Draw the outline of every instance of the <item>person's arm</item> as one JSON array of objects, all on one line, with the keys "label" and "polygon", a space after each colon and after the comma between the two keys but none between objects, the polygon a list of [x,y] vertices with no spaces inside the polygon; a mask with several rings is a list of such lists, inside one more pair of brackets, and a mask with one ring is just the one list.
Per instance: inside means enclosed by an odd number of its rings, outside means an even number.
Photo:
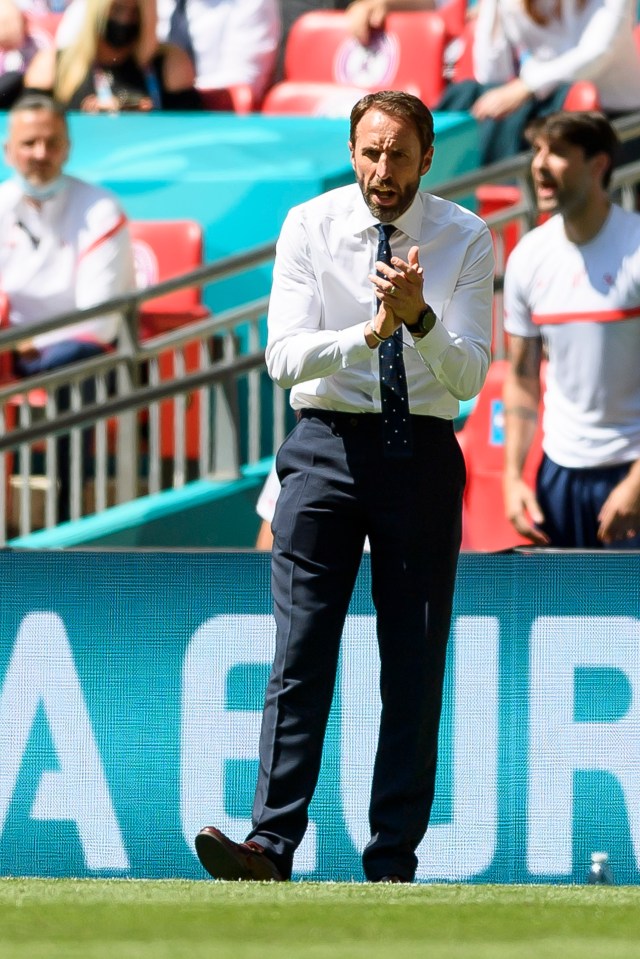
[{"label": "person's arm", "polygon": [[539,58],[534,50],[522,65],[519,78],[534,94],[542,96],[561,83],[572,83],[579,80],[596,80],[618,56],[618,39],[622,33],[628,33],[635,18],[636,0],[604,0],[595,10],[575,44],[561,54],[550,59]]},{"label": "person's arm", "polygon": [[509,365],[503,389],[505,434],[503,487],[506,515],[518,533],[540,545],[548,544],[548,537],[537,527],[544,519],[534,492],[523,479],[524,467],[536,433],[541,390],[540,377],[542,346],[540,338],[511,335],[509,342]]},{"label": "person's arm", "polygon": [[172,43],[163,45],[162,73],[163,77],[163,108],[167,110],[195,110],[202,109],[202,103],[199,92],[195,88],[195,71],[193,63],[186,51]]},{"label": "person's arm", "polygon": [[56,51],[51,48],[49,49],[43,49],[35,55],[26,69],[24,77],[24,86],[25,90],[35,90],[49,92],[53,90],[55,82],[56,62]]},{"label": "person's arm", "polygon": [[304,217],[294,208],[285,218],[277,244],[268,314],[269,333],[265,356],[268,372],[272,379],[285,389],[307,380],[328,376],[351,364],[370,359],[371,348],[366,339],[370,326],[370,308],[362,304],[356,308],[350,290],[346,290],[343,308],[352,312],[357,309],[360,322],[343,329],[330,329],[324,322],[324,308]]},{"label": "person's arm", "polygon": [[640,530],[640,459],[632,464],[626,476],[611,492],[603,505],[598,517],[599,524],[598,531],[598,539],[607,544],[630,537],[634,537]]},{"label": "person's arm", "polygon": [[346,9],[346,16],[349,27],[355,38],[365,47],[370,41],[372,31],[382,29],[386,15],[390,12],[397,11],[411,11],[432,10],[436,8],[436,0],[354,0]]},{"label": "person's arm", "polygon": [[[483,385],[491,358],[491,334],[495,261],[490,231],[483,225],[467,246],[452,295],[441,315],[437,311],[428,335],[414,341],[417,353],[443,387],[458,400],[467,400],[477,395]],[[425,275],[424,298],[429,303],[429,283],[430,263],[422,263]]]},{"label": "person's arm", "polygon": [[[87,228],[81,239],[76,280],[76,306],[80,309],[93,306],[115,296],[135,290],[135,272],[132,246],[126,216],[111,197],[102,197],[87,211]],[[120,321],[120,314],[108,314],[85,322],[74,328],[74,334],[103,343],[110,343],[116,338]]]},{"label": "person's arm", "polygon": [[0,48],[4,50],[12,50],[21,48],[25,39],[25,27],[24,18],[22,12],[12,0],[0,0]]}]

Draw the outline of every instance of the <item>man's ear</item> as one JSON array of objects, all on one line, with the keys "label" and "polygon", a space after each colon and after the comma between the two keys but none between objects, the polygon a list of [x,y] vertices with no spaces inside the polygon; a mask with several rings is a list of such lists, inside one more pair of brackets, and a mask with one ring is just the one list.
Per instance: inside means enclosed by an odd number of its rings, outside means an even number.
[{"label": "man's ear", "polygon": [[431,167],[434,153],[434,149],[432,145],[425,154],[422,161],[421,170],[421,176],[427,173]]},{"label": "man's ear", "polygon": [[350,141],[348,141],[348,147],[350,156],[350,160],[352,167],[355,171],[355,165],[354,144]]}]

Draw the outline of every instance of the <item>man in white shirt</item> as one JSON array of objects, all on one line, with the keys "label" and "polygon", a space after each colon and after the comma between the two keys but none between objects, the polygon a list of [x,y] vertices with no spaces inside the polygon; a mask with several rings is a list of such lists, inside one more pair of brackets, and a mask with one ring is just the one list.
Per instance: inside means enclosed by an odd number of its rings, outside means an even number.
[{"label": "man in white shirt", "polygon": [[276,633],[276,653],[264,709],[260,745],[260,769],[253,810],[253,828],[244,843],[233,842],[214,827],[205,827],[196,838],[196,850],[205,869],[217,879],[286,879],[291,876],[294,853],[302,839],[320,765],[323,739],[334,687],[341,634],[367,535],[370,541],[372,585],[381,662],[382,714],[370,805],[371,840],[363,852],[364,875],[371,881],[411,882],[416,873],[416,850],[427,828],[434,790],[437,742],[445,658],[461,532],[461,503],[466,471],[453,426],[459,400],[478,394],[489,366],[494,257],[487,225],[468,210],[419,190],[421,177],[432,166],[433,116],[418,98],[394,90],[364,96],[352,109],[349,147],[357,184],[331,191],[290,210],[278,240],[268,321],[267,366],[272,379],[290,391],[298,422],[277,453],[277,468],[281,486],[273,522],[272,579]]},{"label": "man in white shirt", "polygon": [[[640,247],[640,214],[626,211],[612,203],[607,191],[618,148],[617,136],[608,119],[596,112],[555,114],[530,129],[533,146],[532,174],[540,211],[556,214],[523,238],[508,259],[505,280],[505,327],[509,334],[510,368],[504,390],[506,436],[504,488],[506,513],[518,532],[540,546],[593,548],[640,549]],[[540,367],[545,347],[548,354],[543,426],[543,458],[534,492],[523,480],[523,466],[535,432],[541,388]]]},{"label": "man in white shirt", "polygon": [[[24,95],[10,111],[5,155],[15,175],[0,185],[0,288],[8,296],[10,324],[24,329],[24,338],[15,348],[14,369],[17,377],[31,376],[108,351],[117,337],[120,315],[112,313],[31,337],[28,327],[51,317],[93,306],[135,288],[134,261],[126,217],[114,195],[102,188],[63,173],[70,147],[66,118],[61,108],[45,95]],[[60,496],[60,519],[67,518],[68,505]],[[61,484],[67,483],[61,463]],[[65,399],[62,395],[59,406],[64,407]]]}]

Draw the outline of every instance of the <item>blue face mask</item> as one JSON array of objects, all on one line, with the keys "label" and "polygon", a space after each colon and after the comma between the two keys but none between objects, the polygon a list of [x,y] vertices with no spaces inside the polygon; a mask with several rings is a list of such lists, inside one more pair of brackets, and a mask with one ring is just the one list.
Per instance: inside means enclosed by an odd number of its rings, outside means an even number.
[{"label": "blue face mask", "polygon": [[15,179],[24,195],[32,199],[39,201],[44,201],[50,199],[59,193],[65,185],[67,180],[66,176],[62,174],[45,184],[34,184],[20,174],[16,172]]}]

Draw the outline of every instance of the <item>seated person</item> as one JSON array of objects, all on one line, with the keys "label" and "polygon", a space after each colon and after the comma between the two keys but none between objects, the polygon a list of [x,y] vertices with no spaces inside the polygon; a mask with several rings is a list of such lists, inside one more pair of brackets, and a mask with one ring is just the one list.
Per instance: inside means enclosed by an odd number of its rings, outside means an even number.
[{"label": "seated person", "polygon": [[[78,309],[87,308],[135,289],[134,261],[126,217],[114,195],[107,190],[62,173],[70,148],[66,118],[61,107],[45,95],[26,95],[15,103],[9,115],[5,158],[16,174],[0,185],[0,267],[3,289],[8,298],[10,325],[23,327],[25,336],[15,349],[14,372],[19,377],[28,377],[106,352],[117,338],[121,316],[110,314],[29,337],[29,325]],[[69,439],[64,436],[59,442],[58,462],[60,471],[59,520],[69,517]],[[58,410],[69,408],[68,388],[58,399]],[[89,384],[83,402],[93,402]]]},{"label": "seated person", "polygon": [[[260,100],[272,80],[281,32],[281,20],[278,0],[234,0],[228,3],[217,0],[157,0],[157,36],[160,43],[171,42],[179,46],[189,57],[194,67],[196,76],[195,87],[203,90],[224,89],[234,85],[250,85],[256,103]],[[77,35],[82,11],[92,0],[73,0],[63,18],[58,34],[59,47],[64,47],[72,43]]]},{"label": "seated person", "polygon": [[187,54],[174,44],[158,45],[155,36],[155,0],[87,0],[78,33],[70,44],[60,51],[43,51],[35,57],[25,75],[25,88],[52,92],[56,99],[69,109],[95,113],[125,110],[148,111],[154,109],[179,110],[197,109],[201,107],[200,97],[193,87],[194,76],[192,64]]},{"label": "seated person", "polygon": [[[598,89],[601,107],[610,119],[640,110],[640,58],[632,35],[637,0],[559,0],[554,4],[539,0],[480,0],[474,38],[473,54],[475,79],[450,84],[437,106],[437,110],[469,110],[479,122],[481,164],[485,165],[516,154],[527,148],[524,132],[530,120],[549,114],[562,107],[570,85],[579,80],[592,81]],[[633,157],[635,148],[630,146],[629,158]]]}]

